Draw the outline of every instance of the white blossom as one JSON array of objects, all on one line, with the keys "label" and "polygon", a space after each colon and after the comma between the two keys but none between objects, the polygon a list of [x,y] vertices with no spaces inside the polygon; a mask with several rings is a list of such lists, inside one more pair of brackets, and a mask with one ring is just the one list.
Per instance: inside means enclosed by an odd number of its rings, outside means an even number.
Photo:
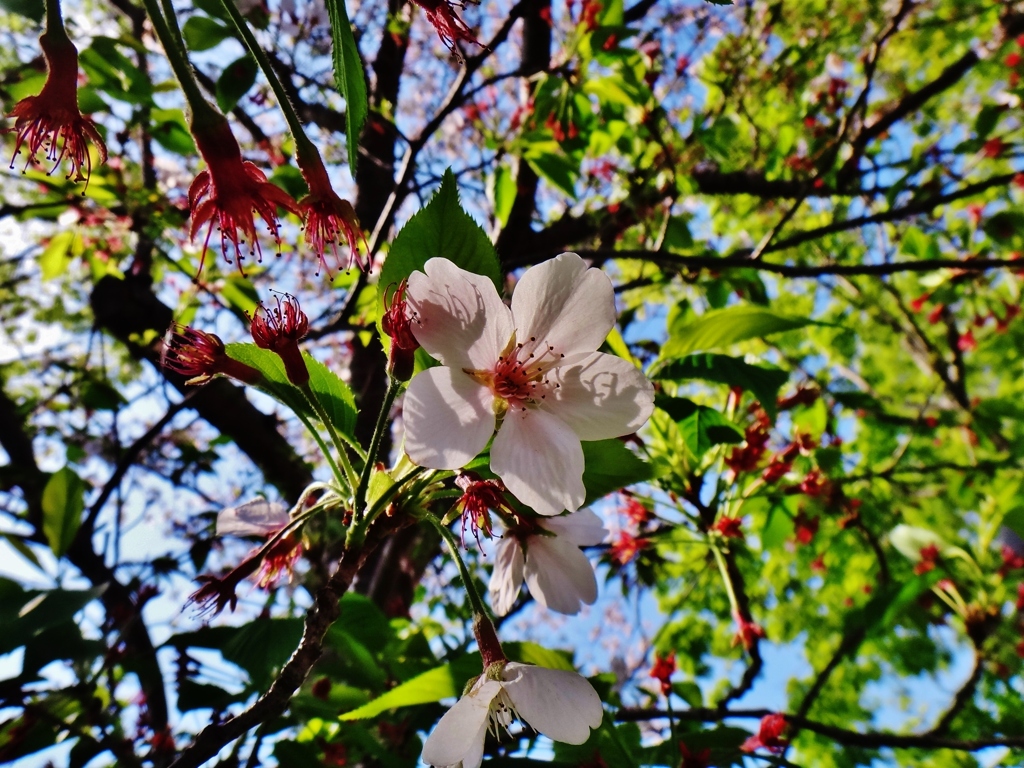
[{"label": "white blossom", "polygon": [[491,604],[496,614],[504,615],[511,609],[525,579],[533,598],[550,610],[569,615],[576,615],[584,604],[593,604],[597,597],[597,583],[592,564],[578,547],[595,545],[603,542],[606,532],[599,517],[588,508],[569,515],[549,518],[537,522],[538,532],[518,536],[514,531],[508,531],[495,547],[494,566],[489,586]]},{"label": "white blossom", "polygon": [[472,687],[441,719],[424,744],[422,760],[435,768],[478,768],[482,761],[485,737],[488,729],[497,736],[501,730],[507,731],[517,719],[553,740],[571,744],[582,744],[589,738],[590,730],[599,727],[603,718],[603,710],[599,696],[587,680],[574,672],[549,669],[512,662],[493,665],[474,683]]},{"label": "white blossom", "polygon": [[599,269],[588,268],[577,254],[566,253],[525,271],[507,308],[489,279],[461,269],[447,259],[433,258],[409,278],[408,301],[414,317],[413,332],[422,347],[443,364],[415,376],[405,398],[406,451],[413,462],[433,469],[454,469],[464,466],[484,449],[498,426],[491,450],[491,468],[517,498],[544,516],[578,509],[584,501],[582,440],[600,440],[630,434],[644,424],[653,410],[653,387],[640,370],[626,360],[596,351],[616,322],[612,283]]}]

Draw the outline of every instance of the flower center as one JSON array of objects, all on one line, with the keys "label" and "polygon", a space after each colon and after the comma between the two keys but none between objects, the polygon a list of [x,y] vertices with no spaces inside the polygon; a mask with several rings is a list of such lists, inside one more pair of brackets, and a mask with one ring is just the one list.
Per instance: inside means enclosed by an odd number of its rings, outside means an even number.
[{"label": "flower center", "polygon": [[502,399],[510,406],[524,407],[546,397],[549,384],[545,374],[553,368],[564,355],[558,353],[552,345],[535,345],[536,338],[532,336],[530,340],[533,351],[527,351],[523,343],[514,344],[514,336],[505,351],[499,358],[492,371],[488,384],[496,397]]},{"label": "flower center", "polygon": [[517,720],[521,720],[513,703],[503,688],[499,694],[492,699],[488,714],[488,729],[497,740],[502,738],[499,728],[504,731],[506,736],[510,736],[510,727]]}]

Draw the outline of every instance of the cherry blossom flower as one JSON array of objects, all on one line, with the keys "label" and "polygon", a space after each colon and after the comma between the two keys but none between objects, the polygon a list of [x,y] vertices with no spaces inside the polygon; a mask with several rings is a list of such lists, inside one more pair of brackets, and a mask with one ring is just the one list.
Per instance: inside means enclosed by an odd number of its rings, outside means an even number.
[{"label": "cherry blossom flower", "polygon": [[576,615],[584,604],[593,604],[597,597],[597,583],[592,564],[578,547],[599,545],[605,537],[606,531],[597,515],[587,508],[568,515],[535,521],[525,521],[508,531],[495,548],[495,562],[489,586],[491,605],[499,616],[510,611],[525,579],[533,597],[548,609],[568,615]]},{"label": "cherry blossom flower", "polygon": [[646,422],[653,409],[653,387],[639,369],[623,359],[596,351],[616,321],[611,281],[599,269],[588,269],[579,255],[567,253],[525,271],[507,308],[488,279],[463,270],[444,258],[433,258],[409,278],[408,302],[416,317],[411,330],[425,350],[443,363],[414,376],[405,398],[406,450],[412,462],[433,469],[461,468],[483,450],[498,426],[491,450],[491,469],[517,498],[544,516],[578,509],[584,501],[582,440],[599,440],[631,434]]},{"label": "cherry blossom flower", "polygon": [[211,125],[192,125],[192,131],[197,147],[208,167],[199,173],[188,189],[188,197],[191,220],[189,236],[192,240],[203,225],[209,224],[196,279],[201,274],[209,242],[215,223],[220,232],[222,255],[230,263],[229,243],[233,246],[236,263],[241,273],[244,256],[241,250],[241,243],[249,244],[250,255],[262,256],[256,232],[254,215],[259,215],[280,247],[280,228],[277,209],[281,207],[297,215],[302,214],[294,200],[284,190],[268,181],[264,173],[251,162],[243,160],[240,148],[223,116]]},{"label": "cherry blossom flower", "polygon": [[784,751],[789,741],[781,736],[788,726],[784,716],[780,714],[771,714],[766,716],[760,721],[759,732],[746,740],[740,747],[743,752],[754,752],[761,747],[772,753],[778,754]]},{"label": "cherry blossom flower", "polygon": [[[35,160],[40,150],[45,148],[45,158],[54,164],[48,173],[53,173],[65,158],[69,161],[71,170],[67,178],[88,183],[91,174],[92,164],[88,143],[96,145],[101,163],[107,160],[106,146],[93,121],[80,113],[78,106],[77,80],[79,71],[77,49],[62,29],[56,35],[48,31],[38,38],[47,64],[47,78],[39,95],[25,97],[15,105],[9,116],[16,120],[13,130],[17,135],[14,153],[15,158],[26,147],[26,167]],[[9,166],[14,167],[14,156]]]},{"label": "cherry blossom flower", "polygon": [[552,740],[570,744],[583,744],[589,738],[591,729],[599,727],[603,718],[601,700],[588,681],[574,672],[549,669],[512,662],[492,664],[475,682],[470,689],[441,719],[423,746],[422,761],[437,768],[478,768],[481,764],[487,730],[497,735],[502,731],[507,732],[514,721],[519,720]]},{"label": "cherry blossom flower", "polygon": [[175,323],[171,328],[162,345],[160,362],[164,368],[190,378],[185,384],[200,384],[205,383],[217,375],[225,375],[250,384],[260,383],[263,379],[262,374],[254,368],[231,358],[226,354],[224,345],[218,336]]}]

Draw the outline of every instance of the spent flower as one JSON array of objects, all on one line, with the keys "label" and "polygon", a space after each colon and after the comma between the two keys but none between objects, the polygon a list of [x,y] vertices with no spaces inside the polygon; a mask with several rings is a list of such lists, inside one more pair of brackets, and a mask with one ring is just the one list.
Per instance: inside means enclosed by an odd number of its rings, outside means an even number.
[{"label": "spent flower", "polygon": [[209,224],[196,279],[202,271],[210,238],[215,224],[220,232],[222,253],[227,262],[231,263],[229,243],[233,247],[235,262],[241,273],[244,257],[240,246],[245,242],[249,247],[249,255],[257,255],[261,261],[262,255],[255,227],[255,215],[260,215],[279,248],[281,241],[277,208],[283,208],[297,215],[302,215],[298,205],[284,190],[268,181],[264,173],[252,163],[242,159],[241,150],[225,118],[221,116],[217,121],[192,126],[193,138],[208,167],[197,175],[188,192],[191,221],[189,236],[193,239],[201,226]]},{"label": "spent flower", "polygon": [[283,302],[279,297],[275,308],[268,308],[260,302],[250,319],[250,329],[254,342],[258,347],[271,350],[281,358],[290,382],[297,386],[305,386],[309,380],[309,373],[298,344],[308,333],[308,319],[294,296],[285,295]]},{"label": "spent flower", "polygon": [[200,384],[205,383],[217,375],[224,375],[249,384],[256,384],[262,381],[262,374],[250,366],[227,356],[223,342],[216,335],[178,324],[173,324],[162,344],[160,362],[164,368],[189,378],[186,384]]},{"label": "spent flower", "polygon": [[10,114],[15,120],[13,131],[17,136],[10,167],[14,169],[14,159],[24,148],[26,153],[25,168],[36,159],[40,150],[45,148],[45,159],[54,164],[48,173],[53,173],[66,158],[71,166],[67,178],[88,183],[92,168],[92,161],[89,149],[89,142],[95,145],[102,163],[107,160],[107,148],[93,121],[80,113],[78,105],[78,51],[62,28],[55,32],[48,29],[38,38],[47,64],[47,78],[39,95],[25,97],[15,105]]}]

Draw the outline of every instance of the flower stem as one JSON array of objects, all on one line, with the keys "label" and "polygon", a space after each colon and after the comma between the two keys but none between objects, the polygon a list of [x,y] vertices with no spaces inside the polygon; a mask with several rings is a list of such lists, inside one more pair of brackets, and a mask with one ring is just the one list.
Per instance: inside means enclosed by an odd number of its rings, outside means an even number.
[{"label": "flower stem", "polygon": [[731,609],[733,613],[739,615],[740,610],[739,605],[724,556],[717,546],[712,545],[712,550],[721,573],[729,601]]},{"label": "flower stem", "polygon": [[46,22],[46,33],[51,39],[62,38],[70,42],[63,21],[61,8],[59,0],[45,0]]},{"label": "flower stem", "polygon": [[346,474],[342,472],[335,460],[332,452],[315,427],[305,415],[303,415],[299,409],[293,408],[293,411],[316,441],[321,451],[324,455],[330,466],[333,474],[340,487],[351,490],[352,487]]},{"label": "flower stem", "polygon": [[407,482],[426,470],[421,467],[416,467],[403,477],[393,482],[373,503],[367,511],[365,518],[367,526],[371,523],[384,507],[388,503],[396,496],[399,489]]},{"label": "flower stem", "polygon": [[402,387],[402,383],[389,378],[389,383],[382,405],[360,477],[358,486],[355,493],[354,508],[354,514],[357,521],[361,521],[363,517],[363,508],[373,467],[377,460],[384,432],[390,425],[389,418],[392,405]]},{"label": "flower stem", "polygon": [[314,391],[307,383],[301,387],[302,390],[318,417],[327,429],[338,454],[338,458],[348,480],[348,487],[354,490],[358,481],[358,477],[346,453],[346,445],[342,440],[328,415],[326,410]]},{"label": "flower stem", "polygon": [[475,586],[468,568],[459,552],[459,545],[451,531],[445,526],[433,514],[428,514],[423,517],[434,526],[445,541],[458,568],[466,590],[473,612],[478,615],[485,617],[489,616],[485,606]]},{"label": "flower stem", "polygon": [[183,40],[171,7],[170,19],[165,18],[156,0],[143,0],[144,5],[172,69],[182,89],[191,112],[191,121],[210,122],[227,120],[205,98],[192,72],[192,64],[188,59]]},{"label": "flower stem", "polygon": [[297,155],[301,152],[316,151],[315,146],[306,134],[295,108],[278,74],[266,53],[257,40],[234,0],[222,0],[223,7],[246,47],[255,59],[275,94],[281,110],[295,141]]}]

